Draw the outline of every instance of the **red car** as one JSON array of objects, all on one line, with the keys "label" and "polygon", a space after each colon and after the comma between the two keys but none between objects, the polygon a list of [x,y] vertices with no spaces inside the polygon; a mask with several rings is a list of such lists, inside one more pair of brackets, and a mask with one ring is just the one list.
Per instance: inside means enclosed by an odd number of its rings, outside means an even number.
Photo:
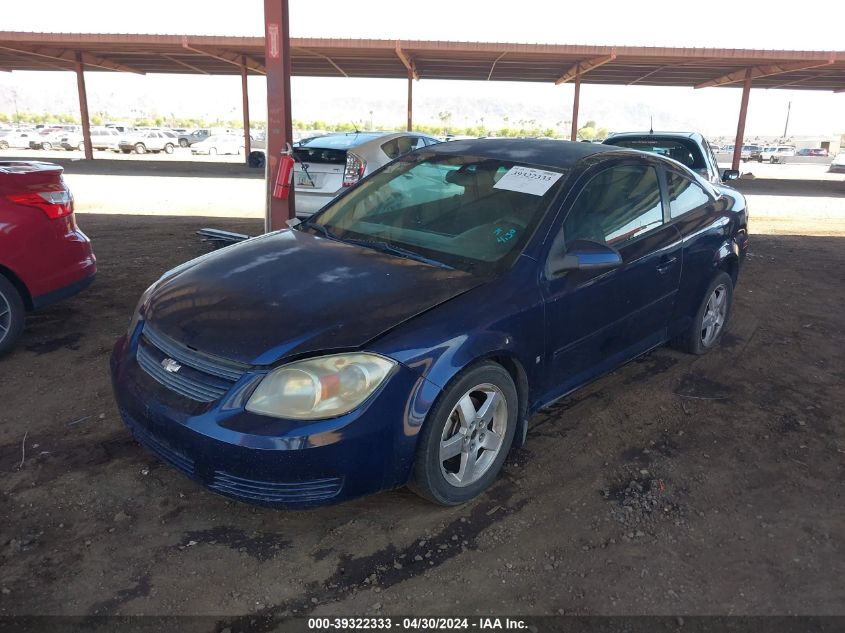
[{"label": "red car", "polygon": [[55,164],[29,161],[0,161],[0,355],[12,348],[23,330],[26,313],[76,294],[92,282],[96,271],[96,259],[92,251],[90,240],[77,227],[73,212],[73,198],[62,176],[63,168]]}]

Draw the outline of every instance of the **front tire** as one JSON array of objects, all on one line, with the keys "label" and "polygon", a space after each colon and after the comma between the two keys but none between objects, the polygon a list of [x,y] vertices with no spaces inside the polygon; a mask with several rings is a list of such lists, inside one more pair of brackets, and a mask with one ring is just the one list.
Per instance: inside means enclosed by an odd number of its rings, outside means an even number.
[{"label": "front tire", "polygon": [[693,354],[700,355],[705,354],[718,345],[726,328],[731,313],[733,293],[733,283],[731,278],[726,272],[720,272],[713,279],[705,292],[698,310],[689,329],[673,341],[673,345],[680,350]]},{"label": "front tire", "polygon": [[209,149],[208,154],[209,156],[213,156],[217,155],[217,151],[216,148],[213,147]]},{"label": "front tire", "polygon": [[501,366],[492,362],[484,362],[465,371],[444,392],[429,413],[420,438],[409,488],[422,497],[441,505],[457,505],[473,499],[491,485],[500,471],[510,449],[516,429],[519,409],[517,391],[510,374]]},{"label": "front tire", "polygon": [[16,343],[23,331],[25,319],[25,308],[22,299],[17,289],[0,273],[0,356],[9,351]]},{"label": "front tire", "polygon": [[52,150],[52,144],[48,142],[42,142],[41,147],[41,149],[47,151]]},{"label": "front tire", "polygon": [[146,148],[144,144],[142,143],[136,143],[134,147],[135,153],[139,154],[143,154],[146,153]]},{"label": "front tire", "polygon": [[179,142],[180,147],[185,148],[187,148],[189,145],[188,141],[185,139],[180,139]]},{"label": "front tire", "polygon": [[174,150],[174,145],[169,143],[165,145],[164,150],[166,154],[173,154]]}]

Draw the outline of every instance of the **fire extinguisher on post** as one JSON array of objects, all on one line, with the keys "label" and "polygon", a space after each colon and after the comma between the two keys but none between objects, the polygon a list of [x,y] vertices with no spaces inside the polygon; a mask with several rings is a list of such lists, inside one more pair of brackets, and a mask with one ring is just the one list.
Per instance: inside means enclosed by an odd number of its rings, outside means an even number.
[{"label": "fire extinguisher on post", "polygon": [[273,190],[273,197],[282,200],[288,200],[291,192],[295,160],[293,154],[293,149],[289,143],[286,151],[282,153],[279,163],[275,182]]}]

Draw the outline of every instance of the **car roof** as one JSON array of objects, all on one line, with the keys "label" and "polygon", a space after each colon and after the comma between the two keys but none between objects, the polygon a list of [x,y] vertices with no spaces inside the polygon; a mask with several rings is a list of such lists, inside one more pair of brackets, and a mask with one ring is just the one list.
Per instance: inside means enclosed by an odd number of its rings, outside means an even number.
[{"label": "car roof", "polygon": [[608,145],[557,140],[523,139],[494,139],[455,140],[430,146],[425,149],[441,154],[470,155],[507,160],[520,163],[543,165],[560,168],[569,168],[588,156],[609,152],[628,153],[635,151]]}]

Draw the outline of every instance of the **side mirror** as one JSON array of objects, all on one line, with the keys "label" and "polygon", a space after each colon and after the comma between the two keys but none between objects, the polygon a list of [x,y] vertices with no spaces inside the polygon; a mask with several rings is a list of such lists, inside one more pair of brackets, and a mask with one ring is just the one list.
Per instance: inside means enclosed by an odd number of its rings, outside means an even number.
[{"label": "side mirror", "polygon": [[608,245],[586,240],[578,240],[573,242],[564,254],[550,257],[546,267],[547,274],[552,277],[568,271],[575,270],[594,271],[607,270],[621,266],[623,262],[620,253],[615,249]]},{"label": "side mirror", "polygon": [[730,169],[725,169],[722,175],[722,180],[725,182],[737,179],[741,176],[738,170]]}]

